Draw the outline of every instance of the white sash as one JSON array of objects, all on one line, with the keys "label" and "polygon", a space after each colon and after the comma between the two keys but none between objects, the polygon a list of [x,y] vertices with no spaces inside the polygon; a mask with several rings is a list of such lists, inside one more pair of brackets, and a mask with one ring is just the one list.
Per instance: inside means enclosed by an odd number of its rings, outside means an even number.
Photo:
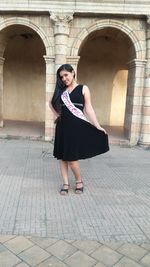
[{"label": "white sash", "polygon": [[69,90],[66,90],[62,93],[61,98],[62,100],[71,113],[77,117],[88,122],[89,122],[81,110],[76,107],[75,106],[71,101],[70,98],[68,91]]}]

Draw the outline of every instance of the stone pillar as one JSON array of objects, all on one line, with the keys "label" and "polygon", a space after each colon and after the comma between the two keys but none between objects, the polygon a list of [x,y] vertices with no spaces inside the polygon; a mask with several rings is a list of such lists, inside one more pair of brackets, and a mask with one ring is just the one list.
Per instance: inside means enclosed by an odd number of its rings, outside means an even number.
[{"label": "stone pillar", "polygon": [[148,17],[147,22],[147,26],[146,45],[146,57],[147,61],[145,69],[145,77],[143,94],[143,98],[142,115],[142,121],[141,128],[140,141],[139,143],[145,146],[150,146],[150,17]]},{"label": "stone pillar", "polygon": [[77,68],[80,57],[81,56],[67,56],[66,61],[66,63],[71,64],[75,71],[76,75],[76,80],[77,78]]},{"label": "stone pillar", "polygon": [[3,70],[4,60],[6,60],[2,57],[0,57],[0,127],[3,127],[4,123],[3,122]]},{"label": "stone pillar", "polygon": [[60,65],[65,64],[66,62],[67,49],[68,43],[69,30],[70,23],[73,19],[73,14],[71,13],[51,13],[50,16],[51,19],[54,23],[54,28],[55,46],[55,72],[56,72]]},{"label": "stone pillar", "polygon": [[126,136],[129,140],[130,145],[135,145],[138,143],[139,139],[141,123],[141,116],[142,102],[142,98],[144,83],[144,73],[146,61],[142,60],[134,59],[128,63],[129,70],[128,79],[128,83],[127,96],[126,105],[125,122],[125,126],[124,124]]},{"label": "stone pillar", "polygon": [[54,91],[55,85],[55,62],[54,64],[55,59],[54,57],[44,56],[44,57],[46,64],[46,94],[45,111],[45,140],[48,141],[52,140],[54,135],[54,125],[53,120],[54,122],[54,117],[53,113],[50,108],[49,106],[49,102],[51,99]]}]

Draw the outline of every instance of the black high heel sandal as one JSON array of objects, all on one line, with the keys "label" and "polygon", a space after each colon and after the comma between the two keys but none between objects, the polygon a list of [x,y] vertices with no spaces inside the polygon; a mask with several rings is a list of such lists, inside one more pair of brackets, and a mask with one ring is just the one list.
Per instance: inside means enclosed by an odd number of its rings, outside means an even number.
[{"label": "black high heel sandal", "polygon": [[[83,193],[84,187],[82,186],[83,187],[78,188],[78,187],[75,188],[75,192],[76,194],[80,194]],[[82,180],[81,182],[76,182],[76,186],[78,184],[82,184],[83,186],[83,184]]]},{"label": "black high heel sandal", "polygon": [[[63,186],[60,191],[60,194],[63,195],[67,195],[68,193],[68,192],[70,185],[68,184],[63,184]],[[68,186],[68,188],[65,188],[63,187]]]}]

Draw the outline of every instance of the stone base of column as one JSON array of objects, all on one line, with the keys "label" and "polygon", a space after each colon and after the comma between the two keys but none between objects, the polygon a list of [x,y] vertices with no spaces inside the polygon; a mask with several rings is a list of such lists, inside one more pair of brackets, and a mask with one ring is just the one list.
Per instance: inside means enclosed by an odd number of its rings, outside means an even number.
[{"label": "stone base of column", "polygon": [[45,127],[45,141],[53,141],[54,139],[54,128],[50,127]]},{"label": "stone base of column", "polygon": [[129,145],[132,147],[137,145],[138,143],[138,139],[137,134],[132,134],[129,141]]},{"label": "stone base of column", "polygon": [[[139,144],[146,147],[150,147],[150,118],[149,113],[147,116],[143,116],[143,118],[141,130]],[[146,112],[146,109],[145,110]]]},{"label": "stone base of column", "polygon": [[0,122],[0,128],[3,128],[4,126],[4,121],[2,119]]},{"label": "stone base of column", "polygon": [[141,134],[140,141],[139,139],[138,145],[139,145],[146,148],[150,148],[150,134]]},{"label": "stone base of column", "polygon": [[53,138],[49,138],[51,137],[45,135],[45,139],[44,140],[46,141],[53,142]]}]

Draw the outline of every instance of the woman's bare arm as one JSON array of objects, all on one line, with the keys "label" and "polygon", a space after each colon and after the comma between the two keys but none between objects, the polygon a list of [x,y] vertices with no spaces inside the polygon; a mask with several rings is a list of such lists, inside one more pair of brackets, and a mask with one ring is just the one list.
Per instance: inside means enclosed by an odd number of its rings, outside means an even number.
[{"label": "woman's bare arm", "polygon": [[59,116],[59,115],[55,110],[52,105],[50,101],[49,102],[49,106],[52,111],[54,115],[54,117],[56,120]]},{"label": "woman's bare arm", "polygon": [[85,103],[84,111],[88,118],[91,123],[98,129],[105,132],[106,133],[105,129],[101,127],[98,121],[94,110],[92,106],[91,99],[91,97],[89,89],[85,84],[83,87],[83,92]]}]

